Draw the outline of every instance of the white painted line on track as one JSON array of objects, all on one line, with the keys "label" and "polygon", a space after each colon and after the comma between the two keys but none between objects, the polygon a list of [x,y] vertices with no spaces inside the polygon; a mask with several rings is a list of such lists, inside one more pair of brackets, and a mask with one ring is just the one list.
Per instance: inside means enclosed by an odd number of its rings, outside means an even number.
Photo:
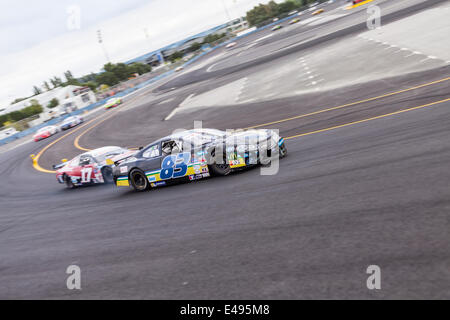
[{"label": "white painted line on track", "polygon": [[170,120],[178,111],[184,105],[195,96],[195,94],[191,94],[177,107],[163,120],[167,121]]},{"label": "white painted line on track", "polygon": [[217,65],[219,63],[215,63],[213,64],[209,67],[207,68],[206,72],[211,72],[213,67]]}]

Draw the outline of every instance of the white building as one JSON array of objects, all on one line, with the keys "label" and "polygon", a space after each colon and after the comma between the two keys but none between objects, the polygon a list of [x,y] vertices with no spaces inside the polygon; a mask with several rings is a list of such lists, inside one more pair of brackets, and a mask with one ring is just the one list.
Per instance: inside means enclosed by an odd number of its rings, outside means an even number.
[{"label": "white building", "polygon": [[[32,97],[9,106],[3,109],[0,109],[0,115],[23,109],[30,106],[32,104],[32,100],[37,100],[40,105],[44,108],[45,113],[52,110],[54,114],[57,109],[58,115],[74,111],[96,102],[96,95],[87,87],[83,87],[70,85],[65,87],[59,87]],[[53,110],[48,108],[47,107],[50,101],[55,98],[59,101],[58,107]]]}]

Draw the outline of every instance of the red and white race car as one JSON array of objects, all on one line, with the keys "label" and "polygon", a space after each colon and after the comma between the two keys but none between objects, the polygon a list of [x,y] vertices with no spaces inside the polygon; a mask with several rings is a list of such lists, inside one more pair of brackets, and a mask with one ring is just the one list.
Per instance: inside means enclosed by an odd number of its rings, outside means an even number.
[{"label": "red and white race car", "polygon": [[114,162],[133,155],[136,151],[129,150],[124,148],[113,146],[109,146],[93,150],[82,154],[69,161],[63,160],[63,164],[55,165],[52,168],[57,169],[56,174],[57,181],[62,184],[65,184],[70,189],[87,184],[112,183],[113,181],[112,168],[114,166]]},{"label": "red and white race car", "polygon": [[59,128],[55,126],[47,126],[38,130],[34,136],[33,137],[34,141],[36,142],[49,137],[59,132]]}]

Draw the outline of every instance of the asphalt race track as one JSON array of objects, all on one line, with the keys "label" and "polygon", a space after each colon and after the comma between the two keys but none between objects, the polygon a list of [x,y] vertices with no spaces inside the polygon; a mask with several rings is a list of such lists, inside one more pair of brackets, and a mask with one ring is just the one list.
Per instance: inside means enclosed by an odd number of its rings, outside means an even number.
[{"label": "asphalt race track", "polygon": [[[314,35],[295,34],[296,26],[242,51],[240,50],[271,33],[266,29],[243,39],[233,51],[218,49],[182,72],[132,96],[119,108],[94,114],[84,125],[37,143],[27,143],[0,154],[1,199],[0,228],[0,298],[5,299],[132,299],[377,299],[450,299],[450,129],[450,65],[439,57],[442,47],[436,47],[438,58],[411,57],[413,62],[383,59],[386,71],[398,66],[395,72],[368,77],[356,84],[359,71],[348,69],[341,87],[331,77],[335,70],[312,62],[308,65],[322,74],[323,81],[308,89],[306,77],[293,78],[294,61],[299,61],[298,68],[303,68],[312,56],[343,41],[355,41],[359,29],[343,32],[339,39],[318,41],[343,25],[358,25],[366,12],[363,7],[343,15],[340,2],[325,7],[324,24],[302,26],[307,30],[314,30]],[[84,150],[109,145],[140,147],[179,128],[191,129],[201,119],[203,127],[223,129],[256,127],[279,129],[281,135],[287,138],[288,156],[281,161],[278,174],[264,177],[257,168],[219,178],[214,178],[138,193],[108,185],[67,190],[56,182],[51,166],[64,158],[71,158]],[[420,13],[430,6],[439,6],[431,14],[439,14],[443,1],[409,1],[398,1],[374,1],[387,10],[392,6],[392,24],[398,18]],[[80,266],[82,274],[82,291],[71,291],[66,288],[66,267],[74,264]],[[382,271],[382,289],[371,291],[366,286],[368,265],[379,265]],[[263,84],[278,92],[274,96],[262,98],[262,84],[252,86],[262,73],[277,74],[277,79]],[[262,59],[260,55],[294,41],[296,37],[303,38],[301,47],[289,47]],[[349,67],[358,59],[370,59],[372,55],[386,50],[369,47],[359,56],[347,59]],[[39,172],[32,165],[30,154],[39,154]],[[289,95],[291,85],[302,87],[302,93]],[[243,68],[228,68],[240,62]]]}]

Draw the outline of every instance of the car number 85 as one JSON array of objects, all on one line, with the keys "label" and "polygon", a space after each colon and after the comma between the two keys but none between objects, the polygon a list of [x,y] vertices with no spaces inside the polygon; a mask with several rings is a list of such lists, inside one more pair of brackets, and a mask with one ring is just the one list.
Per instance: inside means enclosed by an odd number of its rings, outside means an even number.
[{"label": "car number 85", "polygon": [[163,159],[161,167],[160,178],[163,180],[182,177],[186,175],[188,167],[189,162],[191,157],[190,153],[182,153],[180,154],[172,155],[168,156]]}]

